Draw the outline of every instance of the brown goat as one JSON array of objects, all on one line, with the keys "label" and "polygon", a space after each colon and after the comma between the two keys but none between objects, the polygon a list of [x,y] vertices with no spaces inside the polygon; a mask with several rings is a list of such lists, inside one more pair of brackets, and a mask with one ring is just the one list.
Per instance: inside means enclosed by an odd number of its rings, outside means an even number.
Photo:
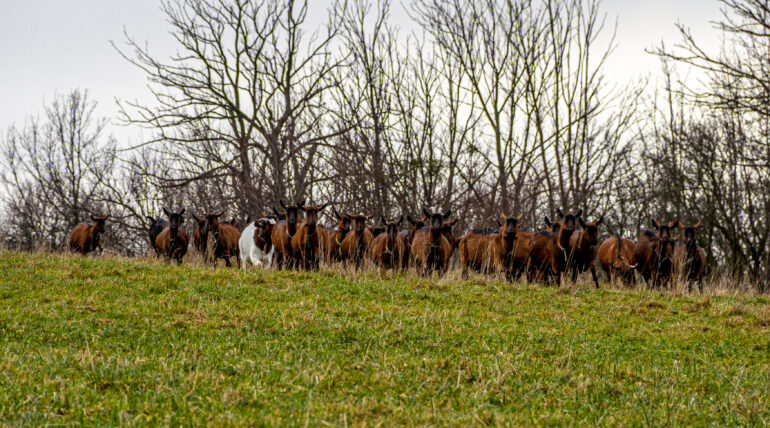
[{"label": "brown goat", "polygon": [[179,213],[171,213],[164,208],[163,211],[168,217],[168,226],[160,233],[156,239],[155,245],[164,255],[167,262],[172,259],[176,260],[178,264],[182,264],[182,260],[188,249],[189,240],[187,235],[184,230],[180,229],[181,224],[185,221],[183,216],[186,209],[182,209]]},{"label": "brown goat", "polygon": [[[516,275],[521,272],[521,266],[517,262],[517,249],[520,253],[529,245],[518,245],[520,240],[518,229],[523,215],[515,217],[502,214],[503,221],[499,233],[490,236],[488,246],[488,250],[491,268],[499,272],[504,272],[508,280],[512,281]],[[522,258],[526,261],[526,255]]]},{"label": "brown goat", "polygon": [[321,237],[323,233],[322,228],[317,225],[318,215],[328,204],[318,206],[299,206],[305,213],[305,219],[299,226],[291,241],[293,252],[299,256],[299,266],[306,270],[318,270],[319,260],[321,255],[320,246]]},{"label": "brown goat", "polygon": [[513,279],[515,272],[519,271],[518,266],[514,266],[517,250],[524,246],[518,245],[519,223],[523,216],[515,217],[508,217],[503,213],[503,223],[499,231],[495,233],[484,233],[488,231],[478,229],[474,230],[462,237],[458,245],[460,253],[460,262],[463,267],[463,276],[467,275],[469,267],[482,272],[488,272],[494,270],[505,273],[509,280]]},{"label": "brown goat", "polygon": [[344,239],[351,230],[351,218],[345,214],[341,215],[334,209],[333,212],[338,221],[336,229],[334,228],[321,228],[322,235],[321,236],[322,251],[327,264],[331,264],[338,261],[342,261],[342,257],[341,244]]},{"label": "brown goat", "polygon": [[570,260],[572,256],[570,244],[571,238],[575,231],[578,223],[578,219],[581,217],[582,211],[580,209],[577,213],[564,215],[559,208],[556,212],[562,220],[559,231],[557,235],[555,245],[551,248],[552,254],[552,271],[556,277],[557,282],[559,280],[562,273],[566,271],[569,266]]},{"label": "brown goat", "polygon": [[616,278],[620,278],[627,283],[634,283],[634,270],[636,266],[634,259],[634,252],[635,246],[634,242],[628,239],[622,238],[617,234],[602,243],[598,250],[598,258],[600,264],[609,277],[610,281],[614,281]]},{"label": "brown goat", "polygon": [[219,218],[224,212],[218,213],[205,213],[206,222],[202,231],[202,236],[207,237],[207,248],[208,254],[207,258],[215,265],[220,258],[224,259],[227,267],[232,266],[230,258],[235,256],[239,269],[241,265],[241,261],[239,255],[239,245],[240,233],[232,224],[219,223]]},{"label": "brown goat", "polygon": [[360,267],[366,258],[367,252],[371,245],[373,237],[366,223],[373,216],[348,214],[353,223],[353,229],[343,240],[341,246],[342,257],[343,261],[346,265],[350,262],[354,263],[357,269]]},{"label": "brown goat", "polygon": [[427,221],[425,218],[421,219],[414,219],[409,215],[407,215],[407,219],[411,225],[409,229],[400,231],[398,236],[401,241],[404,242],[406,247],[403,262],[403,268],[404,270],[408,269],[411,259],[410,255],[412,242],[416,231],[424,227]]},{"label": "brown goat", "polygon": [[382,270],[391,269],[400,269],[404,267],[404,259],[406,251],[406,241],[400,238],[398,229],[403,220],[403,215],[397,221],[387,222],[384,217],[380,218],[385,226],[385,232],[375,237],[371,245],[370,255],[372,259]]},{"label": "brown goat", "polygon": [[673,262],[674,246],[679,237],[671,239],[671,229],[677,226],[678,222],[674,221],[667,225],[653,219],[653,224],[657,229],[657,233],[650,230],[643,231],[636,244],[634,254],[634,259],[637,264],[636,269],[639,271],[646,282],[651,282],[652,287],[661,287],[667,285],[673,273]]},{"label": "brown goat", "polygon": [[546,230],[526,234],[529,236],[527,260],[527,278],[529,281],[536,280],[546,282],[551,281],[551,241],[556,241],[556,235],[561,227],[561,223],[553,222],[546,215],[545,220]]},{"label": "brown goat", "polygon": [[81,253],[83,256],[97,249],[103,251],[100,241],[100,236],[105,230],[105,221],[110,216],[99,217],[92,215],[89,217],[94,221],[94,225],[80,224],[74,227],[70,235],[69,242],[69,247],[71,251]]},{"label": "brown goat", "polygon": [[438,270],[441,274],[445,273],[448,267],[448,259],[452,252],[452,248],[443,233],[443,221],[451,215],[451,209],[444,214],[438,213],[430,213],[426,210],[423,211],[427,219],[430,219],[430,225],[416,231],[415,235],[413,239],[410,253],[417,266],[422,269],[424,275],[430,275],[434,270]]},{"label": "brown goat", "polygon": [[458,244],[458,248],[462,270],[462,276],[467,277],[469,268],[482,273],[488,273],[491,269],[491,263],[489,251],[490,242],[493,236],[500,233],[500,230],[490,229],[472,229],[460,238]]},{"label": "brown goat", "polygon": [[558,215],[562,218],[562,222],[552,222],[547,216],[545,219],[547,230],[534,233],[530,240],[530,251],[528,259],[528,281],[538,280],[551,284],[559,280],[561,273],[566,271],[569,247],[569,240],[577,222],[577,215],[571,215],[565,216],[561,210],[557,210]]},{"label": "brown goat", "polygon": [[283,218],[273,227],[272,240],[273,245],[275,248],[275,258],[278,269],[281,269],[285,267],[292,268],[297,266],[298,255],[294,253],[291,242],[297,231],[297,227],[300,207],[304,205],[304,200],[292,205],[287,206],[281,199],[278,203],[287,211],[284,213],[279,213],[273,208],[279,218]]},{"label": "brown goat", "polygon": [[696,232],[702,223],[699,221],[693,226],[686,226],[681,222],[679,222],[679,228],[683,230],[684,242],[680,245],[676,246],[674,253],[674,266],[676,275],[686,279],[688,287],[688,291],[692,291],[692,281],[697,284],[700,292],[703,292],[703,278],[705,273],[706,263],[706,258],[704,250],[697,245]]},{"label": "brown goat", "polygon": [[570,239],[570,255],[568,263],[572,271],[572,281],[575,282],[579,273],[590,270],[596,288],[599,289],[599,284],[595,266],[595,260],[597,256],[598,234],[598,226],[603,222],[603,216],[593,223],[587,223],[580,217],[577,218],[583,230],[578,231],[574,231]]}]

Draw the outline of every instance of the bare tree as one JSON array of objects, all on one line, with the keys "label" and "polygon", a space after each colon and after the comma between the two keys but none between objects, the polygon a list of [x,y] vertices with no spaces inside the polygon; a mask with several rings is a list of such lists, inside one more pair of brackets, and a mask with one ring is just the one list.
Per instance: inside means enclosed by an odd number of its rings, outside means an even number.
[{"label": "bare tree", "polygon": [[87,219],[89,214],[106,212],[107,208],[100,204],[100,198],[105,182],[112,176],[115,159],[115,140],[103,133],[108,120],[94,116],[96,104],[85,91],[75,90],[64,96],[56,96],[53,102],[45,108],[44,118],[31,118],[23,129],[10,128],[2,144],[3,160],[2,184],[6,188],[8,216],[24,223],[19,225],[20,230],[30,227],[36,232],[26,238],[35,239],[27,246],[40,245],[57,248],[65,244],[67,233],[76,225]]},{"label": "bare tree", "polygon": [[671,51],[662,46],[653,52],[665,60],[702,71],[706,77],[699,86],[682,82],[677,86],[669,85],[667,90],[678,97],[682,106],[686,104],[688,115],[675,116],[673,108],[669,108],[669,120],[660,135],[664,136],[658,150],[672,174],[664,200],[685,211],[678,214],[703,217],[708,232],[701,234],[712,261],[724,261],[730,270],[742,274],[747,273],[764,289],[770,284],[770,205],[767,195],[770,184],[770,83],[770,9],[766,0],[723,0],[723,17],[714,26],[723,33],[725,45],[716,53],[705,51],[686,27],[678,25],[683,40]]},{"label": "bare tree", "polygon": [[[163,185],[172,186],[203,180],[225,180],[231,192],[225,201],[237,205],[241,213],[254,212],[281,198],[296,198],[307,193],[317,180],[314,167],[320,145],[341,132],[333,126],[335,112],[325,102],[328,92],[339,85],[332,75],[345,59],[333,55],[332,45],[339,28],[339,19],[332,15],[322,33],[306,38],[304,28],[308,13],[307,1],[281,0],[231,2],[223,0],[197,1],[171,0],[162,4],[180,48],[179,54],[167,60],[158,59],[134,39],[128,37],[129,53],[123,53],[127,59],[146,73],[157,103],[151,106],[121,103],[124,123],[145,125],[155,131],[155,137],[147,143],[170,161],[175,173]],[[148,177],[163,179],[153,171],[147,171]]]}]

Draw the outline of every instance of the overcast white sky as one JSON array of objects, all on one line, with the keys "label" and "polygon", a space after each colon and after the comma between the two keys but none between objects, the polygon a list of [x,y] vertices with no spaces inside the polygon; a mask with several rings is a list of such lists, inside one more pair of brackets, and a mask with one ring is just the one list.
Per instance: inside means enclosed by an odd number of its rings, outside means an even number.
[{"label": "overcast white sky", "polygon": [[[41,113],[43,104],[50,101],[55,93],[64,93],[74,88],[86,88],[99,103],[99,114],[113,119],[117,111],[115,99],[147,99],[145,75],[125,61],[111,46],[110,41],[122,42],[124,28],[138,40],[147,42],[153,52],[167,55],[176,49],[168,34],[169,28],[156,0],[0,0],[0,131],[13,124],[22,125],[27,115]],[[658,46],[663,39],[669,47],[679,40],[674,24],[679,21],[690,27],[704,46],[718,48],[718,38],[710,23],[720,17],[719,0],[604,0],[603,6],[611,24],[618,21],[617,47],[606,70],[607,77],[619,83],[650,74],[654,76],[660,69],[658,58],[645,53],[643,49]],[[311,0],[311,13],[319,18],[328,5],[328,0]],[[114,128],[110,131],[121,139],[136,140],[137,130]],[[399,1],[395,0],[394,22],[401,23],[408,21]]]}]

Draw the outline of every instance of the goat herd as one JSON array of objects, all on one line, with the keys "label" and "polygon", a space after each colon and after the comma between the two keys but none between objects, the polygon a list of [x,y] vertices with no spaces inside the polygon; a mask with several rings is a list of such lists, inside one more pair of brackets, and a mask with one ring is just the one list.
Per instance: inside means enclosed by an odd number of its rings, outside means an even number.
[{"label": "goat herd", "polygon": [[[522,216],[503,216],[498,228],[472,229],[457,239],[452,231],[456,221],[448,221],[452,210],[442,213],[423,210],[424,218],[417,219],[407,216],[410,227],[400,231],[404,216],[391,222],[382,217],[380,226],[369,225],[372,216],[339,213],[333,209],[338,224],[333,228],[318,226],[318,216],[328,205],[315,206],[305,205],[303,200],[291,206],[280,201],[283,213],[273,208],[273,215],[263,213],[258,220],[251,222],[241,231],[232,222],[219,222],[222,213],[206,213],[201,217],[193,215],[197,225],[192,244],[207,262],[215,264],[221,257],[229,267],[233,256],[245,269],[247,261],[258,266],[315,270],[322,259],[327,264],[340,263],[358,268],[368,260],[383,269],[407,269],[412,265],[428,276],[435,270],[442,274],[448,270],[450,257],[458,250],[463,276],[471,269],[483,273],[503,273],[510,281],[525,274],[528,280],[552,284],[560,280],[563,274],[571,274],[574,281],[579,273],[590,270],[595,286],[599,287],[595,263],[596,258],[610,278],[632,283],[636,280],[635,270],[653,287],[666,287],[676,274],[687,280],[689,290],[695,282],[702,292],[706,258],[703,249],[697,246],[695,234],[701,222],[689,227],[677,221],[666,224],[653,220],[654,230],[644,230],[636,242],[614,235],[598,246],[598,229],[603,221],[587,222],[582,218],[582,211],[565,215],[558,209],[559,222],[545,217],[546,230],[530,233],[519,230]],[[163,209],[168,220],[150,218],[149,237],[152,247],[157,254],[181,263],[188,249],[189,237],[182,228],[185,210],[174,213]],[[99,235],[104,232],[106,217],[91,216],[94,225],[77,225],[70,234],[69,248],[84,255],[101,247]],[[679,235],[671,237],[675,228],[683,229],[684,241],[679,243]]]}]

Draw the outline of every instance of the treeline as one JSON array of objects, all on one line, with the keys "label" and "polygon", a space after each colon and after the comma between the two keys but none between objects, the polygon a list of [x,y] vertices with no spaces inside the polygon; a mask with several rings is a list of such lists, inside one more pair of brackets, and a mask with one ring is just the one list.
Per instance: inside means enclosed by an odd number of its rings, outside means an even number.
[{"label": "treeline", "polygon": [[[6,247],[62,249],[69,229],[93,214],[112,214],[105,241],[112,250],[128,254],[148,252],[146,216],[157,217],[164,206],[194,212],[226,210],[225,217],[242,221],[277,206],[279,199],[331,203],[339,210],[389,217],[422,212],[422,208],[452,209],[460,219],[456,229],[493,225],[501,213],[523,215],[526,230],[542,229],[543,215],[553,216],[556,209],[583,210],[590,219],[604,215],[607,235],[617,233],[634,240],[653,218],[703,223],[697,238],[708,255],[709,266],[765,286],[770,279],[770,93],[770,18],[767,0],[722,0],[725,16],[714,18],[726,41],[716,50],[702,48],[685,27],[674,49],[647,52],[661,57],[663,86],[612,85],[604,74],[605,63],[614,48],[613,33],[597,0],[427,0],[405,5],[421,32],[404,36],[391,17],[392,1],[357,0],[332,4],[321,29],[309,29],[307,1],[170,0],[162,5],[179,52],[170,58],[154,56],[144,43],[129,37],[115,49],[146,74],[155,102],[150,105],[121,101],[120,123],[143,128],[152,137],[138,144],[117,141],[105,134],[106,119],[94,117],[95,102],[82,90],[58,97],[41,115],[7,131],[2,141],[3,237]],[[695,68],[705,77],[695,82],[682,81],[677,76]]]}]

